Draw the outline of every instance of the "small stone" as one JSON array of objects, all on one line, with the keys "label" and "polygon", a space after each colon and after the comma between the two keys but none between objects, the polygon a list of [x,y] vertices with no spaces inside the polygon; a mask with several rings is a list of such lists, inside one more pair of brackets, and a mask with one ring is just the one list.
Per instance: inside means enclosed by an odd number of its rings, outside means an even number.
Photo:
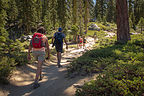
[{"label": "small stone", "polygon": [[74,84],[72,85],[76,88],[82,88],[83,86],[83,84]]}]

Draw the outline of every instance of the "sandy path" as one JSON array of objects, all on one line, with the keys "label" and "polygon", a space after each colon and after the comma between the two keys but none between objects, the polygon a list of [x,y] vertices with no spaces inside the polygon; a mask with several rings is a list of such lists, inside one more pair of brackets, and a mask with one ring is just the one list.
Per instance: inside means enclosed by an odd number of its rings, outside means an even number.
[{"label": "sandy path", "polygon": [[[43,66],[43,71],[44,77],[42,81],[40,81],[40,87],[36,89],[32,89],[32,85],[34,78],[35,74],[36,64],[30,64],[23,66],[15,71],[13,75],[9,85],[4,85],[0,87],[4,90],[2,91],[0,91],[0,96],[73,96],[75,93],[76,88],[72,85],[75,84],[83,84],[83,83],[88,81],[91,79],[95,78],[96,74],[94,77],[89,76],[85,77],[81,76],[78,76],[74,78],[66,78],[67,69],[66,68],[70,61],[74,58],[81,56],[84,51],[83,49],[74,49],[70,48],[63,54],[62,63],[60,63],[64,66],[62,68],[58,68],[56,65],[56,60],[52,61],[46,61]],[[94,39],[89,37],[87,39],[89,43],[85,46],[90,47],[94,44]]]}]

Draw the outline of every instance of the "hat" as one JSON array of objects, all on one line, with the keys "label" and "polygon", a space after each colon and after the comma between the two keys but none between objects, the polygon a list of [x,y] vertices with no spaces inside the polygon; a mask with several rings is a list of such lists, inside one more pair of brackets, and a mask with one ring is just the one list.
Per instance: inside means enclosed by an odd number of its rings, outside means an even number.
[{"label": "hat", "polygon": [[61,26],[60,28],[59,26],[58,31],[60,31],[61,33],[62,29]]}]

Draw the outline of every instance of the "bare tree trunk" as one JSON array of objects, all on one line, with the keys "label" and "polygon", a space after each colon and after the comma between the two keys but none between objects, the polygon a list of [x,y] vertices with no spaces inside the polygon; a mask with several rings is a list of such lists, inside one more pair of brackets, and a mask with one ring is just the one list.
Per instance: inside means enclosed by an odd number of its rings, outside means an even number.
[{"label": "bare tree trunk", "polygon": [[79,1],[79,6],[80,18],[79,17],[80,21],[80,34],[82,34],[82,0]]},{"label": "bare tree trunk", "polygon": [[120,42],[128,42],[126,41],[130,40],[129,26],[129,22],[128,19],[129,21],[128,16],[128,9],[127,0],[117,0],[116,2],[117,16],[117,41]]},{"label": "bare tree trunk", "polygon": [[77,21],[77,0],[73,0],[73,25],[76,25]]},{"label": "bare tree trunk", "polygon": [[89,9],[89,4],[88,0],[85,0],[85,12],[84,19],[85,29],[85,33],[87,33],[87,27],[89,14],[89,10],[88,7]]}]

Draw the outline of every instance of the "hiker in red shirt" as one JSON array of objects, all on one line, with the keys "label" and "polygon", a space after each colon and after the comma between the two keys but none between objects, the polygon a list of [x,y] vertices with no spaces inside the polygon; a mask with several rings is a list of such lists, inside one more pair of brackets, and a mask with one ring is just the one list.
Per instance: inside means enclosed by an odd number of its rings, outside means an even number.
[{"label": "hiker in red shirt", "polygon": [[81,49],[83,45],[83,39],[80,35],[79,40],[79,45]]},{"label": "hiker in red shirt", "polygon": [[87,41],[86,40],[85,36],[83,36],[83,49],[87,48],[86,47],[85,45]]},{"label": "hiker in red shirt", "polygon": [[46,51],[45,53],[45,49],[48,53],[48,58],[50,57],[50,53],[48,41],[47,37],[44,35],[46,31],[44,27],[40,27],[39,29],[38,27],[37,33],[34,33],[34,34],[30,42],[30,43],[28,51],[28,60],[31,60],[31,56],[30,53],[32,49],[32,53],[36,60],[38,60],[37,68],[36,73],[36,75],[33,87],[34,87],[34,89],[40,86],[41,85],[37,82],[40,80],[42,80],[42,65],[45,59]]}]

